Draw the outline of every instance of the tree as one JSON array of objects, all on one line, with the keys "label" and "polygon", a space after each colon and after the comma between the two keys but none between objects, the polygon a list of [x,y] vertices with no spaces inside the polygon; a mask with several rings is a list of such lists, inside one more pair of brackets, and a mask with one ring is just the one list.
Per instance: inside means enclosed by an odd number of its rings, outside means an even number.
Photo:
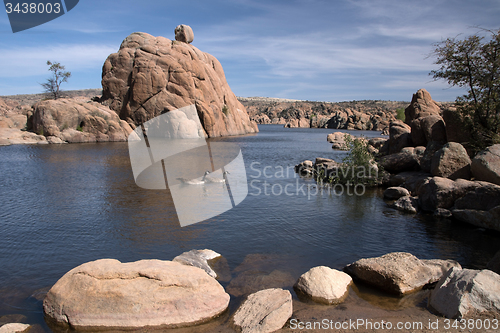
[{"label": "tree", "polygon": [[455,38],[449,38],[435,45],[434,54],[437,58],[436,64],[440,65],[440,69],[431,71],[434,79],[445,79],[450,85],[467,88],[467,94],[456,98],[457,109],[460,113],[464,127],[471,135],[473,141],[469,143],[474,150],[480,150],[492,144],[500,142],[500,99],[500,30],[480,30],[488,36],[482,36],[477,33],[462,40]]},{"label": "tree", "polygon": [[41,84],[45,91],[46,92],[52,95],[54,99],[58,99],[61,93],[60,86],[63,82],[67,82],[67,79],[72,76],[70,72],[65,72],[65,67],[58,62],[51,63],[53,62],[47,60],[47,65],[51,67],[49,69],[52,73],[52,77],[48,79],[46,83]]}]

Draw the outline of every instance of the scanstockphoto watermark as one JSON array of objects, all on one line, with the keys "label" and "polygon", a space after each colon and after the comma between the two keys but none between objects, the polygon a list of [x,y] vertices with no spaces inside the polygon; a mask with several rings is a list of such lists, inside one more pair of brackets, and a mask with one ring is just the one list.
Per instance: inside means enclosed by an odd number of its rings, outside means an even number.
[{"label": "scanstockphoto watermark", "polygon": [[[250,180],[249,185],[250,188],[249,195],[256,196],[279,196],[283,195],[290,196],[303,196],[308,198],[308,200],[319,195],[342,196],[342,195],[355,196],[361,196],[365,194],[366,190],[366,184],[356,181],[360,179],[370,179],[378,177],[378,169],[372,167],[368,168],[362,166],[335,168],[328,168],[325,166],[318,167],[313,171],[306,166],[300,166],[296,167],[290,166],[264,166],[259,162],[253,162],[250,166],[251,172],[249,176]],[[301,180],[300,176],[306,174],[316,174],[317,184],[306,183]],[[344,182],[332,183],[327,181],[337,179],[344,179]],[[288,182],[280,182],[285,179],[294,179],[294,181]]]}]

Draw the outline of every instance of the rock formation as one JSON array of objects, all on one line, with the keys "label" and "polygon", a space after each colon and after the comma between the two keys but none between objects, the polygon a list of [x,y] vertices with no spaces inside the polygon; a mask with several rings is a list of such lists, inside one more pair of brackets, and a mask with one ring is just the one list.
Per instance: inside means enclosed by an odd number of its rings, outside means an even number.
[{"label": "rock formation", "polygon": [[102,77],[103,94],[102,101],[133,127],[141,124],[166,112],[190,105],[195,105],[199,118],[208,137],[253,133],[258,131],[256,124],[250,120],[245,108],[237,99],[229,87],[221,65],[215,57],[201,51],[189,43],[192,39],[192,30],[187,26],[178,26],[176,30],[176,41],[139,32],[130,34],[122,43],[118,52],[110,55],[104,63]]},{"label": "rock formation", "polygon": [[128,123],[120,119],[116,113],[107,107],[95,102],[90,101],[84,98],[67,99],[63,98],[55,100],[45,100],[37,103],[33,106],[34,110],[31,125],[34,132],[47,137],[55,137],[71,143],[84,142],[125,141],[132,130]]},{"label": "rock formation", "polygon": [[413,96],[410,104],[405,110],[405,123],[411,126],[413,120],[420,118],[433,115],[439,115],[440,111],[440,106],[436,102],[432,100],[430,93],[424,89],[419,89]]},{"label": "rock formation", "polygon": [[399,252],[394,252],[375,258],[361,259],[345,267],[344,271],[356,278],[364,282],[396,295],[403,295],[420,290],[427,285],[436,282],[452,267],[457,267],[461,268],[457,262],[450,260],[421,260],[409,253]]},{"label": "rock formation", "polygon": [[227,309],[230,297],[219,283],[200,268],[183,265],[177,262],[154,260],[145,260],[129,263],[123,263],[113,259],[103,259],[81,265],[68,272],[50,289],[43,303],[44,312],[47,318],[58,323],[81,329],[127,329],[158,326],[169,327],[189,326],[205,322],[217,316]]}]

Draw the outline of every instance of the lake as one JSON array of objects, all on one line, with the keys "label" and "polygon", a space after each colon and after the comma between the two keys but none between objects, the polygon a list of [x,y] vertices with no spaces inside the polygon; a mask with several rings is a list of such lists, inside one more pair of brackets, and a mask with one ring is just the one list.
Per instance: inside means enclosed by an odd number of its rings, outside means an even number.
[{"label": "lake", "polygon": [[[357,195],[345,192],[341,194],[318,191],[313,180],[299,177],[293,172],[293,166],[307,159],[326,157],[340,161],[346,153],[332,150],[326,138],[332,129],[286,129],[279,125],[261,125],[259,134],[215,139],[210,142],[231,142],[240,146],[246,166],[249,189],[247,198],[234,208],[214,218],[181,228],[171,198],[165,190],[145,190],[134,184],[127,143],[9,146],[0,148],[0,316],[18,314],[26,316],[28,323],[40,324],[43,329],[50,331],[43,322],[42,299],[45,292],[66,272],[82,263],[103,258],[114,258],[124,262],[146,259],[170,260],[183,252],[193,249],[211,249],[223,255],[233,271],[246,259],[265,254],[269,264],[289,273],[295,279],[311,267],[323,265],[338,269],[360,258],[377,256],[396,251],[409,252],[422,259],[455,259],[466,268],[484,268],[498,249],[499,234],[482,229],[425,215],[410,215],[388,208],[382,197],[382,189],[367,189]],[[345,131],[355,135],[378,136],[376,132]],[[223,281],[226,287],[231,281]]]}]

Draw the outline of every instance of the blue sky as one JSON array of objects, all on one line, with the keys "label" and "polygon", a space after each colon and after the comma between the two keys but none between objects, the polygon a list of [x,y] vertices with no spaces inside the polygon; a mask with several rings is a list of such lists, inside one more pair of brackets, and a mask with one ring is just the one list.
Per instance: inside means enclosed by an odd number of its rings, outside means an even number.
[{"label": "blue sky", "polygon": [[404,0],[217,0],[187,0],[181,1],[159,0],[80,0],[79,4],[70,12],[50,22],[22,32],[12,33],[6,12],[0,13],[0,95],[36,93],[42,92],[41,85],[50,75],[46,60],[59,61],[73,76],[61,87],[66,90],[100,88],[102,65],[109,54],[117,51],[122,40],[132,32],[140,31],[173,39],[175,27],[179,24],[189,24],[194,30],[194,46],[217,57],[224,68],[228,82],[236,96],[258,96],[327,101],[340,101],[369,99],[392,100],[410,100],[413,93],[425,87],[437,101],[450,101],[464,92],[456,88],[451,88],[443,81],[434,82],[428,74],[436,66],[432,57],[433,43],[462,34],[466,36],[477,31],[476,26],[493,29],[500,27],[500,0],[461,1],[441,0],[408,1]]}]

